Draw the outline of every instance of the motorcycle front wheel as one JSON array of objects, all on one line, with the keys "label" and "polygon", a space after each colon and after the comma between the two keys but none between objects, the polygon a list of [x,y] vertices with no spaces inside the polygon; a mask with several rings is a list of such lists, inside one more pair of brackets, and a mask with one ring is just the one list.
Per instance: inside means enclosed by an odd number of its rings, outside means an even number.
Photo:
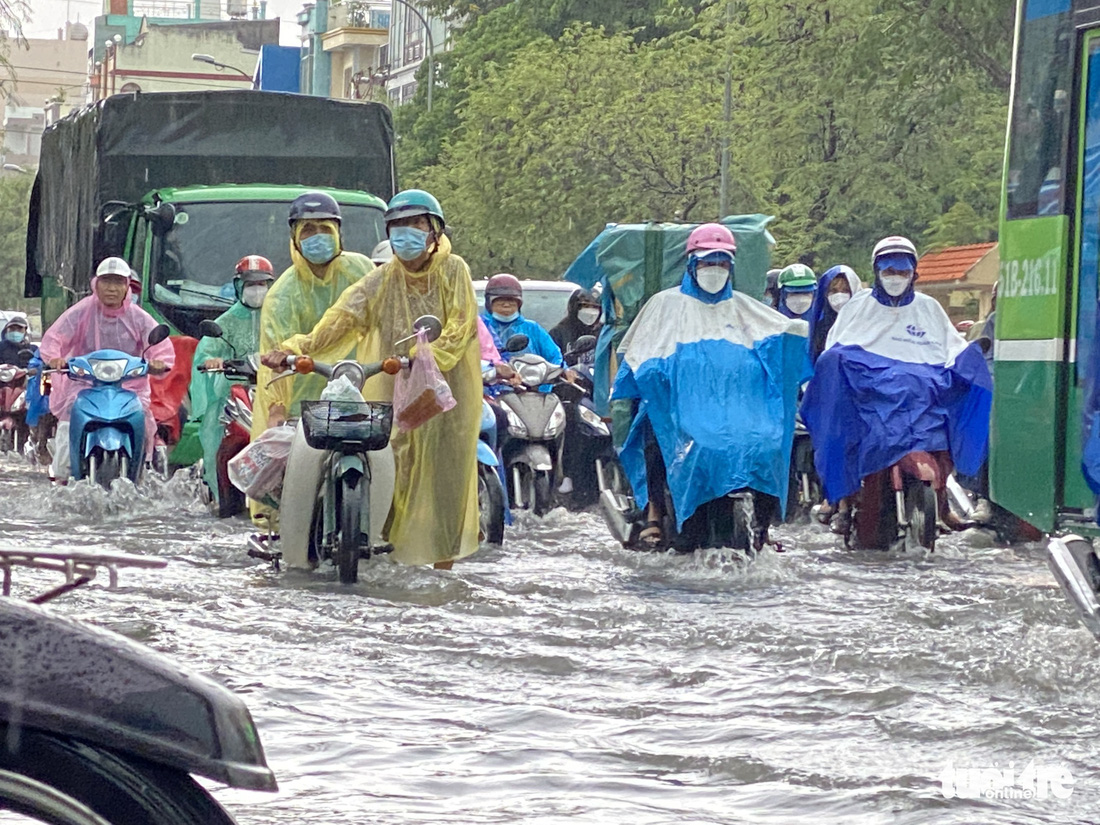
[{"label": "motorcycle front wheel", "polygon": [[[208,793],[184,772],[81,742],[24,728],[13,738],[18,744],[14,749],[0,748],[0,810],[12,811],[55,825],[233,825],[233,820]],[[9,729],[0,725],[0,734],[8,740]]]},{"label": "motorcycle front wheel", "polygon": [[336,562],[340,583],[345,584],[352,584],[357,581],[361,536],[361,512],[362,498],[360,485],[364,480],[356,474],[350,473],[341,478],[339,525],[339,533],[335,548]]},{"label": "motorcycle front wheel", "polygon": [[478,464],[478,488],[479,526],[483,541],[498,545],[503,543],[505,520],[503,487],[495,469],[486,465]]},{"label": "motorcycle front wheel", "polygon": [[13,449],[14,443],[14,430],[4,429],[0,429],[0,453],[7,453]]},{"label": "motorcycle front wheel", "polygon": [[932,552],[935,548],[935,543],[938,532],[937,518],[938,504],[936,494],[930,483],[924,481],[910,480],[905,491],[905,505],[908,523],[906,531],[906,549],[915,549],[914,545]]}]

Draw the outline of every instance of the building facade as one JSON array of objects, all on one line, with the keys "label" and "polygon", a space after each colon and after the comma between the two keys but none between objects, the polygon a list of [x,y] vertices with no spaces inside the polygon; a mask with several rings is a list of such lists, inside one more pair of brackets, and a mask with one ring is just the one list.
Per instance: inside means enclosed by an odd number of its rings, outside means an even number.
[{"label": "building facade", "polygon": [[450,48],[450,28],[446,21],[429,15],[418,0],[404,0],[404,2],[394,2],[389,35],[387,92],[390,102],[395,105],[407,102],[414,96],[417,87],[416,74],[431,49],[433,55],[439,55]]}]

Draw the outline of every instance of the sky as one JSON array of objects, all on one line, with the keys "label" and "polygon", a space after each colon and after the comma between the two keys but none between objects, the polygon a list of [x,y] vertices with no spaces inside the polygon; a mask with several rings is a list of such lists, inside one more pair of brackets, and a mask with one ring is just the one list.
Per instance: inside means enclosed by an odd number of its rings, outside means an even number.
[{"label": "sky", "polygon": [[[24,35],[31,38],[55,38],[58,28],[63,27],[67,18],[90,25],[96,16],[100,14],[103,7],[103,0],[29,0],[30,16],[31,20],[24,24]],[[285,45],[299,45],[296,18],[298,12],[305,4],[305,0],[268,0],[267,15],[269,19],[279,17],[282,21],[280,40]]]}]

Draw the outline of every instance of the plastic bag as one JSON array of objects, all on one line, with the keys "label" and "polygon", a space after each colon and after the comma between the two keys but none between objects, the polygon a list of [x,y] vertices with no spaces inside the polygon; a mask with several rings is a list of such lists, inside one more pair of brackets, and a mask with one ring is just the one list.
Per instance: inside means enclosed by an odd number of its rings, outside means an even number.
[{"label": "plastic bag", "polygon": [[447,383],[437,365],[425,332],[417,334],[417,349],[409,370],[398,375],[395,382],[393,407],[397,427],[404,432],[408,432],[422,425],[437,415],[453,408],[456,402]]},{"label": "plastic bag", "polygon": [[328,383],[320,396],[320,401],[347,402],[362,403],[364,399],[361,393],[346,375],[342,375]]},{"label": "plastic bag", "polygon": [[267,429],[227,463],[229,480],[238,489],[254,500],[260,500],[266,495],[280,488],[288,459],[295,429],[287,424]]}]

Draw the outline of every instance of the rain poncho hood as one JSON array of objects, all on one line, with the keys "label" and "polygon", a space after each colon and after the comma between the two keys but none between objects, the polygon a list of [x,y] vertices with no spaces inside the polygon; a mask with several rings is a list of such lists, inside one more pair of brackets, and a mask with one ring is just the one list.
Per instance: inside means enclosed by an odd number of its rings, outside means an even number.
[{"label": "rain poncho hood", "polygon": [[199,436],[203,451],[203,476],[216,502],[218,498],[217,467],[217,455],[224,433],[224,426],[219,418],[230,393],[230,381],[221,373],[209,373],[198,370],[208,359],[246,358],[258,352],[261,309],[250,309],[238,301],[216,320],[223,332],[222,338],[205,337],[200,340],[194,356],[190,389],[192,416],[200,422]]},{"label": "rain poncho hood", "polygon": [[906,305],[885,307],[870,290],[863,290],[843,306],[831,331],[802,404],[802,416],[813,440],[816,467],[829,501],[835,502],[858,491],[862,478],[891,466],[910,452],[949,450],[958,471],[970,475],[978,470],[986,454],[993,383],[978,343],[967,344],[935,299],[917,292]]},{"label": "rain poncho hood", "polygon": [[[354,349],[359,362],[374,362],[393,354],[408,355],[412,342],[396,347],[394,343],[410,334],[414,319],[423,314],[435,314],[443,323],[442,335],[431,346],[437,363],[447,381],[458,405],[408,433],[395,429],[391,440],[396,471],[393,507],[387,527],[387,539],[394,547],[394,558],[405,564],[424,564],[464,557],[477,550],[479,525],[476,453],[482,408],[482,398],[476,303],[469,270],[462,258],[452,254],[449,239],[442,236],[426,268],[413,273],[396,257],[346,290],[310,333],[293,337],[283,343],[283,348],[331,363]],[[367,400],[392,401],[394,378],[383,374],[369,379],[362,393]]]},{"label": "rain poncho hood", "polygon": [[[138,357],[145,349],[149,333],[157,326],[156,320],[139,306],[126,299],[118,309],[107,308],[93,292],[65,311],[44,333],[39,349],[42,359],[47,362],[57,358],[67,358],[86,355],[96,350],[113,349]],[[50,403],[51,412],[61,421],[67,421],[76,395],[91,384],[71,380],[65,373],[57,373],[53,375]],[[123,386],[137,393],[146,412],[146,436],[147,454],[151,454],[154,445],[155,425],[150,409],[149,381],[148,376],[124,381]],[[170,368],[175,362],[174,347],[169,339],[150,347],[146,355],[147,360],[160,360]],[[93,291],[98,279],[92,278]]]},{"label": "rain poncho hood", "polygon": [[[334,305],[344,291],[374,269],[374,264],[365,255],[344,251],[322,268],[322,275],[318,277],[298,250],[292,237],[290,244],[292,264],[276,281],[266,296],[260,312],[260,332],[259,351],[265,353],[279,348],[282,342],[295,335],[311,331],[328,309]],[[258,371],[256,398],[253,413],[252,437],[256,437],[266,429],[269,410],[272,405],[281,404],[286,408],[288,417],[298,416],[300,400],[318,400],[326,382],[322,377],[312,375],[289,378],[267,387],[274,375],[270,369],[261,366]],[[350,348],[337,357],[343,357],[351,352]],[[335,221],[324,221],[332,226],[336,227]],[[301,230],[296,225],[294,236]]]},{"label": "rain poncho hood", "polygon": [[785,503],[798,388],[805,375],[806,324],[788,318],[741,292],[731,292],[724,300],[705,302],[694,295],[698,289],[689,273],[680,286],[658,293],[644,306],[626,334],[618,351],[621,361],[612,394],[613,400],[638,399],[638,410],[620,454],[640,507],[649,503],[644,450],[651,431],[661,451],[679,529],[700,505],[743,487],[776,496]]},{"label": "rain poncho hood", "polygon": [[828,334],[836,320],[837,314],[828,301],[829,288],[836,278],[843,277],[847,282],[853,298],[863,289],[862,283],[852,268],[839,264],[829,269],[820,277],[812,306],[806,318],[809,324],[810,355],[812,363],[816,361],[824,349]]}]

